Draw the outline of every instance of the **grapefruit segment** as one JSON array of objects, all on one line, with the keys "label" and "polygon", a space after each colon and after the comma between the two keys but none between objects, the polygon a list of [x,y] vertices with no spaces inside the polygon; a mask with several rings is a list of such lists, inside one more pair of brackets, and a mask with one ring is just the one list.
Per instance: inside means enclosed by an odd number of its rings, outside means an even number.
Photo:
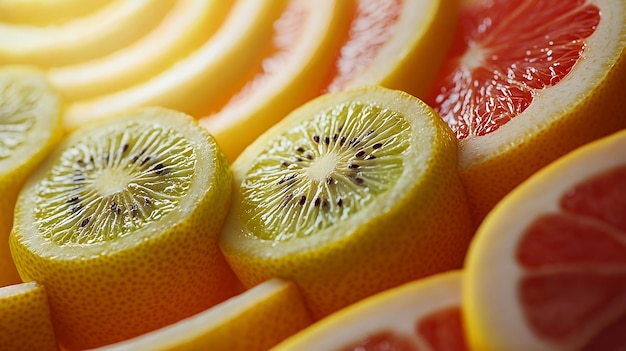
[{"label": "grapefruit segment", "polygon": [[470,344],[478,350],[557,350],[584,349],[590,345],[605,345],[607,350],[617,349],[620,338],[616,337],[616,329],[623,325],[626,308],[626,232],[622,225],[626,187],[626,131],[622,131],[579,148],[554,162],[534,175],[505,197],[487,217],[475,236],[467,256],[464,301]]},{"label": "grapefruit segment", "polygon": [[461,271],[450,271],[414,281],[374,295],[345,308],[315,323],[309,327],[295,334],[276,346],[272,351],[285,351],[292,350],[307,351],[311,350],[344,351],[382,351],[386,350],[413,351],[467,351],[461,308],[461,297],[462,275]]},{"label": "grapefruit segment", "polygon": [[498,200],[538,169],[577,147],[626,127],[626,121],[622,117],[626,112],[626,106],[619,101],[626,74],[624,55],[626,44],[626,5],[621,1],[594,0],[590,1],[528,0],[512,3],[508,1],[466,1],[462,2],[455,41],[434,88],[426,99],[456,133],[459,143],[460,171],[474,210],[477,226]]}]

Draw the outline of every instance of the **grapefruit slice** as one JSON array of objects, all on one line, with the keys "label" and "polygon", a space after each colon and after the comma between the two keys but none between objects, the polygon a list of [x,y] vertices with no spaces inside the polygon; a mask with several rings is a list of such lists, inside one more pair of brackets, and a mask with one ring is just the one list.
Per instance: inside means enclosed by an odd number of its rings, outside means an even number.
[{"label": "grapefruit slice", "polygon": [[626,68],[625,56],[626,38],[626,5],[625,1],[595,0],[586,1],[528,0],[513,2],[504,0],[474,1],[463,1],[455,43],[431,96],[425,100],[449,123],[459,139],[460,169],[478,223],[499,199],[530,175],[553,160],[583,144],[626,127],[626,105],[622,103]]},{"label": "grapefruit slice", "polygon": [[233,200],[219,241],[227,260],[245,286],[253,286],[275,276],[296,281],[314,317],[320,318],[372,294],[430,274],[460,267],[472,232],[461,183],[456,173],[456,143],[448,127],[428,106],[409,94],[380,87],[369,87],[340,92],[319,97],[298,108],[256,140],[232,164],[234,177]]},{"label": "grapefruit slice", "polygon": [[220,304],[181,321],[126,341],[98,348],[97,351],[150,350],[154,351],[179,350],[198,350],[265,351],[290,336],[310,325],[312,320],[294,283],[274,278],[258,285]]},{"label": "grapefruit slice", "polygon": [[328,77],[323,92],[335,92],[356,87],[371,85],[381,85],[388,88],[402,90],[421,98],[425,97],[434,82],[435,77],[452,42],[459,1],[455,0],[447,1],[435,0],[431,1],[411,0],[355,0],[356,8],[353,16],[350,20],[348,36],[344,41]]},{"label": "grapefruit slice", "polygon": [[32,64],[41,67],[50,67],[76,63],[109,53],[126,45],[143,36],[163,19],[175,2],[167,1],[140,0],[134,1],[116,0],[98,10],[84,17],[80,17],[57,26],[45,26],[39,27],[26,24],[0,23],[0,64]]},{"label": "grapefruit slice", "polygon": [[404,351],[467,351],[462,323],[461,300],[462,272],[452,271],[420,279],[374,295],[321,320],[277,345],[272,351],[286,351],[290,350],[307,351],[323,350],[328,351],[381,351],[385,350]]},{"label": "grapefruit slice", "polygon": [[274,24],[274,33],[265,50],[265,54],[249,69],[249,73],[233,76],[233,80],[241,80],[238,91],[233,93],[226,105],[220,107],[213,97],[207,96],[207,108],[214,106],[218,111],[200,119],[200,123],[213,134],[229,159],[233,161],[248,144],[298,106],[318,95],[323,83],[324,76],[319,73],[330,69],[333,54],[338,50],[340,39],[338,34],[346,31],[345,18],[351,9],[351,3],[347,1],[332,1],[316,2],[297,0],[291,0],[282,15]]},{"label": "grapefruit slice", "polygon": [[44,73],[32,67],[20,66],[1,66],[0,71],[0,195],[0,264],[0,287],[21,282],[9,252],[8,238],[13,222],[13,213],[19,190],[32,172],[62,137],[62,114],[63,104],[60,97],[45,78]]},{"label": "grapefruit slice", "polygon": [[487,217],[471,245],[466,263],[466,278],[464,288],[464,305],[470,343],[477,350],[620,350],[626,342],[626,130],[581,147],[559,159],[534,175],[505,197]]},{"label": "grapefruit slice", "polygon": [[36,282],[29,282],[0,287],[0,344],[3,350],[20,351],[30,351],[34,350],[43,351],[54,351],[58,350],[57,344],[50,316],[50,311],[45,288]]},{"label": "grapefruit slice", "polygon": [[9,237],[10,248],[19,274],[24,281],[38,281],[47,288],[53,320],[59,341],[69,350],[92,348],[134,337],[198,313],[238,293],[241,287],[220,251],[217,240],[230,200],[232,176],[227,161],[213,138],[191,117],[178,112],[155,107],[130,111],[83,127],[71,134],[53,150],[34,172],[21,190],[16,207],[13,229]]},{"label": "grapefruit slice", "polygon": [[194,1],[177,1],[162,22],[143,37],[128,46],[101,57],[74,65],[51,68],[48,72],[50,80],[68,101],[82,100],[117,91],[146,80],[164,70],[196,49],[216,32],[222,24],[234,1],[218,0],[198,0]]},{"label": "grapefruit slice", "polygon": [[229,92],[234,78],[253,64],[272,35],[272,25],[283,11],[287,0],[237,0],[229,14],[217,32],[197,49],[178,61],[166,70],[137,85],[105,95],[86,100],[82,100],[69,105],[65,118],[65,124],[68,129],[72,129],[86,122],[134,107],[157,105],[184,112],[195,117],[205,115],[207,97],[218,99]]}]

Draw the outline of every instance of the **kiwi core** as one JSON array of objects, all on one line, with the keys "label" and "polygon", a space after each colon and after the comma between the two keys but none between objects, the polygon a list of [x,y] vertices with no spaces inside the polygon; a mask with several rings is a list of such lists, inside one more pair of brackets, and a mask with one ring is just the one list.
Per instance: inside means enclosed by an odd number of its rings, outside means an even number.
[{"label": "kiwi core", "polygon": [[194,170],[197,159],[194,146],[178,131],[149,123],[129,122],[100,130],[91,130],[61,151],[60,157],[56,159],[46,175],[37,185],[34,212],[40,235],[58,245],[73,244],[84,245],[113,240],[129,235],[151,223],[159,220],[179,207],[181,199],[188,193],[194,178]]},{"label": "kiwi core", "polygon": [[396,112],[368,104],[353,102],[331,108],[293,126],[269,141],[264,150],[258,154],[241,184],[241,194],[240,219],[250,233],[264,240],[279,241],[308,236],[348,219],[353,215],[376,204],[376,199],[392,189],[404,171],[404,156],[410,145],[411,125]]}]

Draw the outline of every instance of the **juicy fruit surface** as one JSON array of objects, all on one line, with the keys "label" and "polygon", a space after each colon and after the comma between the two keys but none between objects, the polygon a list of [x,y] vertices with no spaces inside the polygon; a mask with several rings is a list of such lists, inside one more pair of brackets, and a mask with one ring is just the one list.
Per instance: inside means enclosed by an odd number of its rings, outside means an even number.
[{"label": "juicy fruit surface", "polygon": [[513,3],[504,1],[463,1],[458,18],[456,40],[437,82],[426,101],[442,115],[459,138],[459,167],[477,226],[500,199],[532,174],[561,156],[591,141],[626,128],[625,112],[621,99],[626,70],[624,55],[626,45],[625,4],[621,1],[529,1]]},{"label": "juicy fruit surface", "polygon": [[26,351],[34,350],[53,351],[58,349],[52,323],[50,319],[50,311],[44,286],[34,282],[28,282],[0,287],[0,330],[0,344],[3,350]]},{"label": "juicy fruit surface", "polygon": [[[315,317],[319,318],[371,294],[435,272],[459,267],[471,233],[468,209],[464,207],[465,197],[456,173],[455,144],[450,132],[425,104],[410,95],[397,91],[377,87],[341,92],[316,99],[296,110],[254,143],[233,163],[234,197],[220,240],[228,261],[246,286],[252,286],[273,276],[295,279]],[[440,214],[454,212],[455,216],[443,220]]]},{"label": "juicy fruit surface", "polygon": [[495,1],[468,9],[462,13],[450,59],[445,68],[441,86],[436,89],[437,94],[431,100],[436,110],[455,132],[458,138],[484,135],[494,131],[523,112],[532,102],[537,90],[558,84],[571,70],[584,53],[585,41],[594,31],[600,21],[600,10],[596,5],[582,1],[544,1],[531,0],[521,2]]},{"label": "juicy fruit surface", "polygon": [[8,238],[13,221],[13,211],[19,190],[29,175],[46,154],[61,138],[62,103],[58,95],[46,80],[43,72],[36,69],[23,66],[3,66],[0,70],[0,192],[3,196],[0,200],[0,286],[19,283],[20,279],[12,261],[8,245]]},{"label": "juicy fruit surface", "polygon": [[[467,289],[467,318],[472,343],[475,348],[487,350],[500,348],[507,344],[510,349],[528,349],[547,350],[578,349],[591,350],[597,347],[623,344],[626,340],[620,332],[626,313],[626,276],[623,271],[626,256],[624,211],[626,211],[626,160],[623,156],[626,149],[626,133],[623,131],[576,150],[535,175],[508,196],[486,220],[479,230],[470,250],[466,267],[468,276]],[[502,268],[488,268],[497,260]],[[527,206],[537,206],[530,211]],[[505,225],[509,231],[501,231]]]},{"label": "juicy fruit surface", "polygon": [[[375,106],[356,103],[346,103],[321,112],[309,121],[304,121],[296,128],[287,131],[267,144],[247,171],[245,178],[241,185],[242,198],[241,219],[249,232],[261,239],[279,241],[297,237],[306,237],[325,229],[371,205],[377,197],[388,191],[403,173],[404,152],[409,146],[411,126],[397,112]],[[368,120],[366,116],[376,116],[377,121]]]},{"label": "juicy fruit surface", "polygon": [[299,350],[358,351],[463,351],[468,350],[462,325],[461,300],[462,272],[452,271],[414,281],[372,296],[363,300],[317,322],[310,327],[293,335],[271,350],[275,351]]},{"label": "juicy fruit surface", "polygon": [[172,323],[201,311],[239,292],[239,284],[220,252],[216,237],[230,200],[231,173],[224,156],[212,137],[189,116],[161,108],[150,108],[131,111],[80,129],[64,140],[38,169],[22,191],[16,209],[16,220],[10,239],[12,254],[22,279],[38,281],[46,287],[57,334],[64,347],[71,349],[94,347],[126,339]]}]

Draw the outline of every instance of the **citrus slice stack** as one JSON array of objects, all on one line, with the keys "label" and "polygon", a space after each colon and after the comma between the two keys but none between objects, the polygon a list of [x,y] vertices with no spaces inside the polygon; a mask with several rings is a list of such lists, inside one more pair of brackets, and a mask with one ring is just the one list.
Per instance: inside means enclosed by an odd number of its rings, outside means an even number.
[{"label": "citrus slice stack", "polygon": [[271,37],[273,30],[272,25],[282,12],[287,0],[236,0],[218,30],[208,40],[164,70],[139,83],[117,91],[72,103],[66,113],[65,124],[68,129],[73,129],[86,122],[98,119],[131,108],[156,105],[184,112],[193,116],[200,116],[206,113],[206,109],[212,99],[219,100],[231,94],[234,82],[234,78],[253,64]]},{"label": "citrus slice stack", "polygon": [[576,149],[538,172],[505,197],[488,216],[476,235],[468,254],[464,287],[464,309],[469,341],[475,350],[617,350],[626,345],[626,215],[626,130]]},{"label": "citrus slice stack", "polygon": [[346,91],[317,98],[297,109],[251,144],[232,164],[234,178],[233,199],[220,239],[221,246],[230,265],[245,285],[250,287],[275,276],[296,281],[314,317],[319,318],[375,293],[430,274],[460,267],[472,232],[466,199],[456,171],[456,143],[448,127],[429,107],[415,97],[400,91],[377,87]]},{"label": "citrus slice stack", "polygon": [[324,82],[324,75],[319,73],[329,70],[334,56],[339,47],[341,36],[346,30],[346,18],[352,7],[349,1],[327,1],[316,2],[297,0],[291,0],[279,18],[273,24],[273,34],[259,60],[245,71],[231,77],[235,81],[239,81],[238,91],[227,97],[228,101],[220,101],[216,99],[207,100],[207,109],[214,109],[211,114],[200,119],[200,123],[208,129],[216,138],[229,159],[234,160],[248,144],[294,109],[319,94]]},{"label": "citrus slice stack", "polygon": [[38,26],[43,26],[53,24],[60,24],[75,18],[87,15],[116,0],[95,0],[91,1],[73,0],[42,1],[38,0],[4,0],[0,2],[0,21],[21,24],[26,24]]},{"label": "citrus slice stack", "polygon": [[234,1],[230,0],[197,0],[193,1],[176,1],[163,20],[142,37],[126,46],[91,60],[84,60],[73,65],[54,67],[48,70],[49,79],[55,87],[69,101],[84,100],[120,90],[148,79],[166,69],[196,49],[207,40],[220,28]]},{"label": "citrus slice stack", "polygon": [[54,351],[58,350],[57,344],[50,316],[50,311],[45,289],[42,285],[35,282],[29,282],[0,287],[0,344],[3,350],[22,351],[30,351],[34,350],[43,351]]},{"label": "citrus slice stack", "polygon": [[199,350],[264,351],[311,324],[311,318],[296,287],[293,283],[278,279],[270,279],[222,303],[179,322],[129,340],[97,349],[98,351],[149,350],[155,351],[176,350]]},{"label": "citrus slice stack", "polygon": [[395,350],[410,351],[468,351],[462,323],[461,300],[462,272],[452,271],[417,280],[375,295],[348,307],[318,322],[289,338],[275,347],[271,351],[313,351],[318,350],[335,351]]},{"label": "citrus slice stack", "polygon": [[53,89],[42,72],[32,67],[20,66],[2,66],[0,70],[0,195],[0,264],[0,286],[12,284],[21,282],[10,255],[8,243],[8,238],[13,222],[13,212],[19,190],[33,170],[61,138],[62,102],[59,96]]},{"label": "citrus slice stack", "polygon": [[51,26],[40,26],[17,23],[0,23],[0,64],[32,64],[41,67],[50,67],[75,63],[94,58],[111,52],[125,46],[143,36],[166,16],[167,12],[172,8],[173,1],[138,0],[134,1],[115,0],[93,12],[60,24]]},{"label": "citrus slice stack", "polygon": [[127,112],[78,129],[64,140],[34,172],[20,192],[16,207],[14,224],[9,241],[15,264],[23,280],[34,280],[44,285],[48,293],[54,325],[60,342],[69,350],[95,347],[130,338],[167,325],[206,309],[238,293],[241,287],[219,249],[217,240],[230,200],[232,175],[225,157],[211,136],[188,115],[160,108],[147,108]]},{"label": "citrus slice stack", "polygon": [[434,90],[426,100],[450,125],[459,139],[460,171],[478,223],[503,196],[530,175],[550,162],[581,145],[626,127],[626,105],[621,102],[626,78],[625,48],[626,44],[626,5],[624,1],[596,0],[586,1],[530,0],[512,2],[504,0],[488,1],[466,1],[462,3],[455,43]]}]

